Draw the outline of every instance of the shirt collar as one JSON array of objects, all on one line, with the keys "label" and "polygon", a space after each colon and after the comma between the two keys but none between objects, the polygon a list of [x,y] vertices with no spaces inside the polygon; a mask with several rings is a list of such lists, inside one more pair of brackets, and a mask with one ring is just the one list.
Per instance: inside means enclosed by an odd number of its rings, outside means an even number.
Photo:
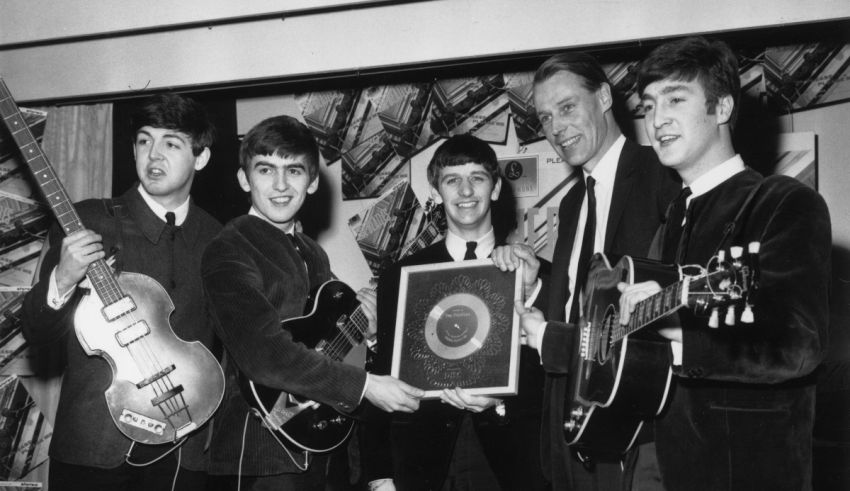
[{"label": "shirt collar", "polygon": [[745,166],[743,161],[739,154],[736,155],[724,162],[714,167],[698,178],[694,182],[690,184],[691,193],[689,200],[693,198],[707,193],[739,172],[745,170]]},{"label": "shirt collar", "polygon": [[163,221],[165,222],[166,220],[165,216],[168,211],[172,211],[175,215],[175,225],[179,226],[183,224],[188,214],[190,199],[189,197],[180,205],[174,210],[168,210],[160,204],[139,184],[138,189],[141,196],[150,209]]},{"label": "shirt collar", "polygon": [[621,134],[606,152],[594,168],[590,174],[583,172],[585,180],[589,176],[593,177],[597,184],[600,183],[607,188],[613,188],[613,184],[615,179],[617,168],[617,164],[625,142],[625,137]]},{"label": "shirt collar", "polygon": [[[458,261],[463,260],[466,252],[466,246],[467,240],[462,238],[450,231],[447,231],[445,242],[446,247],[453,260]],[[477,243],[475,251],[478,258],[484,258],[489,257],[495,246],[495,237],[493,227],[483,236],[473,240]]]},{"label": "shirt collar", "polygon": [[263,220],[286,233],[286,234],[291,235],[295,232],[295,220],[290,221],[287,225],[283,228],[277,224],[272,222],[258,211],[252,206],[249,211],[248,214],[259,218]]}]

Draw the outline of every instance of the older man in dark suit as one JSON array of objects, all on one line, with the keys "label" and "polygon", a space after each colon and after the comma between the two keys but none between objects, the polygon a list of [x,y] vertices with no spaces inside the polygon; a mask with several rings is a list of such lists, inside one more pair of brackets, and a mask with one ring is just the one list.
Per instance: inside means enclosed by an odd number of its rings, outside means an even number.
[{"label": "older man in dark suit", "polygon": [[[561,159],[579,174],[579,180],[562,200],[559,211],[558,238],[553,256],[551,280],[540,301],[522,317],[529,344],[539,349],[544,368],[547,372],[544,395],[544,425],[542,433],[544,474],[551,479],[554,489],[621,489],[623,476],[621,463],[608,458],[591,460],[589,455],[572,455],[563,436],[567,375],[574,347],[575,325],[580,316],[580,291],[584,283],[592,252],[646,256],[655,231],[663,219],[668,204],[676,195],[681,187],[675,175],[661,166],[651,148],[640,146],[624,137],[614,117],[615,97],[611,84],[602,68],[590,55],[574,52],[552,56],[540,66],[534,77],[534,103],[547,139]],[[497,265],[510,270],[526,260],[532,271],[534,259],[525,245],[513,245],[494,253]]]}]

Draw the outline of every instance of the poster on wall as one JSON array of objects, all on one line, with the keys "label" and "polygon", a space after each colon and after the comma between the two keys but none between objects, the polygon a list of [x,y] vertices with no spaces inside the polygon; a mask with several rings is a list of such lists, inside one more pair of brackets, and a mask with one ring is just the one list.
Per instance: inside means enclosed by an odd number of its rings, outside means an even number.
[{"label": "poster on wall", "polygon": [[492,143],[505,144],[507,136],[508,102],[504,93],[505,81],[502,73],[475,77],[441,80],[434,83],[432,91],[432,100],[429,127],[435,137],[445,137],[466,133],[471,133],[485,141]]},{"label": "poster on wall", "polygon": [[832,103],[850,98],[850,44],[817,43],[790,46],[768,47],[765,52],[764,67],[768,98],[772,107],[779,111],[795,111]]},{"label": "poster on wall", "polygon": [[519,145],[525,145],[543,139],[544,134],[533,104],[533,72],[517,72],[505,74],[505,91],[511,116],[513,119],[514,127]]},{"label": "poster on wall", "polygon": [[436,223],[436,218],[425,213],[407,181],[397,185],[364,211],[351,217],[348,222],[349,227],[374,276],[378,278],[383,270],[401,258],[413,253],[440,239],[441,233]]},{"label": "poster on wall", "polygon": [[0,379],[0,464],[0,481],[5,481],[4,485],[13,489],[17,486],[24,488],[40,487],[40,483],[28,480],[34,471],[48,460],[48,449],[52,434],[52,426],[40,411],[17,376],[9,376]]},{"label": "poster on wall", "polygon": [[364,141],[354,148],[342,154],[342,188],[343,200],[377,197],[398,184],[409,180],[408,161],[396,153],[390,137],[386,132],[380,131]]},{"label": "poster on wall", "polygon": [[321,154],[329,164],[338,160],[345,149],[344,144],[349,137],[349,133],[356,130],[359,126],[351,124],[354,117],[356,104],[361,91],[352,89],[334,91],[314,92],[296,95],[295,99],[301,110],[304,121],[313,134],[317,141]]},{"label": "poster on wall", "polygon": [[[31,183],[30,170],[22,161],[16,145],[4,125],[0,129],[0,375],[18,374],[27,375],[32,373],[31,354],[21,334],[19,311],[24,294],[29,290],[35,276],[38,260],[50,221],[49,211],[40,204],[40,195]],[[47,119],[47,112],[21,108],[21,112],[37,141],[41,142]]]}]

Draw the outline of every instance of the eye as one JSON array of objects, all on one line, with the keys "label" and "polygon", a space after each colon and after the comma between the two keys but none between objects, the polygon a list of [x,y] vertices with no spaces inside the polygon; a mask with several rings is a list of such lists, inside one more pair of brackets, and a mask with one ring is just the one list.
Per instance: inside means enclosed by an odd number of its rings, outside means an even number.
[{"label": "eye", "polygon": [[550,123],[552,119],[551,115],[548,114],[538,115],[538,120],[539,120],[541,124],[546,125]]},{"label": "eye", "polygon": [[639,106],[639,110],[644,114],[653,110],[654,108],[653,104],[650,102],[642,102]]},{"label": "eye", "polygon": [[571,112],[575,108],[574,104],[569,103],[571,104],[564,104],[560,109],[560,113],[563,114],[567,114]]},{"label": "eye", "polygon": [[476,184],[480,184],[486,181],[485,177],[480,175],[475,175],[471,177],[471,181]]},{"label": "eye", "polygon": [[300,167],[288,167],[287,170],[288,174],[292,175],[293,176],[299,176],[303,175],[304,171],[304,169]]},{"label": "eye", "polygon": [[451,177],[444,180],[444,184],[448,186],[457,186],[460,181],[461,180],[457,177]]},{"label": "eye", "polygon": [[150,140],[146,137],[137,137],[135,142],[136,146],[143,146],[148,144]]},{"label": "eye", "polygon": [[670,100],[671,104],[677,104],[681,103],[685,101],[685,99],[681,97],[672,97]]},{"label": "eye", "polygon": [[268,167],[258,167],[257,169],[256,167],[256,172],[261,175],[267,175],[271,173],[271,169]]}]

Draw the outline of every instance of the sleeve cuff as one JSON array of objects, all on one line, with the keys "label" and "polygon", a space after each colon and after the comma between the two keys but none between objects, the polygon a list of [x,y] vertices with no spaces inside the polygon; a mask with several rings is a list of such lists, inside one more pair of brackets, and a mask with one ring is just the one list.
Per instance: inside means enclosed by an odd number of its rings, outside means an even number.
[{"label": "sleeve cuff", "polygon": [[683,350],[683,346],[681,342],[677,341],[672,341],[671,339],[670,344],[672,353],[673,361],[673,366],[682,366]]},{"label": "sleeve cuff", "polygon": [[56,280],[56,267],[51,272],[49,279],[47,297],[47,303],[50,308],[54,310],[59,310],[64,307],[68,300],[74,292],[75,288],[72,288],[63,294],[59,294],[58,287]]}]

